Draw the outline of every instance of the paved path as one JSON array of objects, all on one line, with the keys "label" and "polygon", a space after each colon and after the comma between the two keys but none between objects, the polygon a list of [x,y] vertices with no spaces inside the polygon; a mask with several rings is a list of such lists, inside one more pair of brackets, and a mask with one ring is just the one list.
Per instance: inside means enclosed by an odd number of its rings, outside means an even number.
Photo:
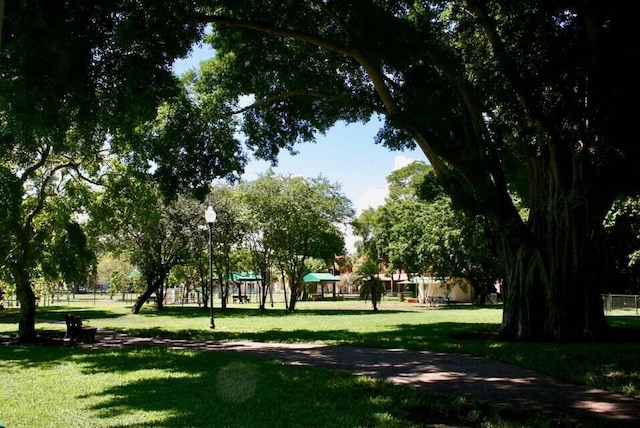
[{"label": "paved path", "polygon": [[245,353],[279,360],[292,365],[315,366],[369,376],[415,387],[425,387],[432,391],[465,396],[473,400],[497,405],[527,407],[553,418],[575,421],[575,427],[590,424],[611,427],[640,427],[640,401],[602,390],[574,385],[513,365],[484,358],[460,354],[404,350],[306,344],[286,344],[243,342],[192,341],[157,338],[139,338],[117,333],[98,330],[96,343],[84,346],[99,348],[117,348],[125,346],[166,346],[178,349],[197,349],[213,351]]}]

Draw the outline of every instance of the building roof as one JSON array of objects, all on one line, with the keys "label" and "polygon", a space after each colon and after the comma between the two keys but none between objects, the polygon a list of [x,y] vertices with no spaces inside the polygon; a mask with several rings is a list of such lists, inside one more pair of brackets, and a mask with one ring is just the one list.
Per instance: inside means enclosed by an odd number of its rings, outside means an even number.
[{"label": "building roof", "polygon": [[250,281],[258,281],[262,280],[262,276],[258,274],[253,272],[232,272],[230,276],[231,276],[231,280],[235,282]]},{"label": "building roof", "polygon": [[329,273],[309,273],[303,277],[303,281],[306,282],[319,282],[334,281],[338,281],[341,279],[340,278]]}]

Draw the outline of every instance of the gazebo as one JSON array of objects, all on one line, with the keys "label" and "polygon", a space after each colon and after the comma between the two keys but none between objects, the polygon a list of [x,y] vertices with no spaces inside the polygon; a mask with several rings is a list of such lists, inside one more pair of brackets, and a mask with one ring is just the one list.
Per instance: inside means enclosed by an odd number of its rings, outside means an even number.
[{"label": "gazebo", "polygon": [[331,285],[331,289],[334,299],[336,296],[336,284],[340,279],[339,277],[335,276],[330,273],[309,273],[303,277],[303,281],[307,284],[316,284],[315,292],[311,291],[310,295],[313,300],[324,299],[325,295],[325,285]]},{"label": "gazebo", "polygon": [[238,293],[233,292],[233,302],[248,303],[250,299],[249,295],[255,293],[257,283],[261,282],[262,278],[260,275],[253,272],[232,272],[230,278],[235,287],[238,291]]}]

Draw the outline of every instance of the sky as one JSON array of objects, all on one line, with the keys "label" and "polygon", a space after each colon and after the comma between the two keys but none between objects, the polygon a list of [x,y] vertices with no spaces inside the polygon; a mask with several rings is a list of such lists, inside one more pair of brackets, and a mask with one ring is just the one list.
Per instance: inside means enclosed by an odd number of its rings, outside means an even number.
[{"label": "sky", "polygon": [[[382,205],[388,192],[386,178],[394,170],[405,166],[416,160],[427,162],[425,155],[419,150],[399,152],[390,150],[374,143],[374,138],[381,124],[375,119],[366,124],[338,124],[322,135],[316,135],[316,143],[297,144],[293,149],[298,153],[292,156],[287,150],[280,153],[277,166],[273,168],[276,173],[284,176],[325,177],[331,182],[339,184],[344,195],[351,200],[357,216],[364,209]],[[196,46],[189,57],[174,63],[174,72],[179,75],[191,68],[197,68],[200,62],[214,55],[210,48]],[[270,167],[270,162],[251,160],[245,169],[243,179],[250,180],[255,179]],[[344,232],[347,252],[353,253],[355,239],[347,228]]]}]

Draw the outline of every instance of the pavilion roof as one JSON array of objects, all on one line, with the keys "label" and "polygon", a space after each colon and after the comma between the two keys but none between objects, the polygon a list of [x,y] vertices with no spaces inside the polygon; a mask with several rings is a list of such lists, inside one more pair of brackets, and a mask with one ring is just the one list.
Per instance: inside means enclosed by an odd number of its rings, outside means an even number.
[{"label": "pavilion roof", "polygon": [[309,273],[303,277],[303,281],[306,282],[333,282],[338,281],[341,279],[340,278],[329,273]]}]

